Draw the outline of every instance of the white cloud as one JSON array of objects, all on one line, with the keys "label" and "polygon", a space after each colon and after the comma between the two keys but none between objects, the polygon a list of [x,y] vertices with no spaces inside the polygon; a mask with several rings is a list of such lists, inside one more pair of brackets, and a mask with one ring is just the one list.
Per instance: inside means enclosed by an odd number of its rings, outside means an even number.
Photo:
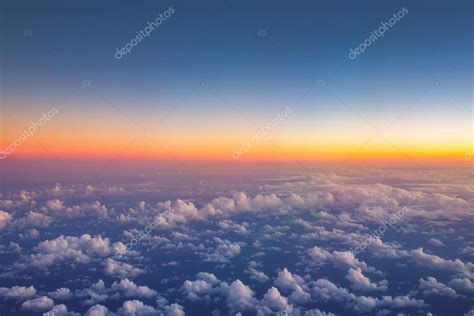
[{"label": "white cloud", "polygon": [[153,290],[146,286],[138,286],[133,282],[126,278],[118,283],[114,282],[112,285],[110,290],[120,292],[126,297],[151,298],[156,297],[157,291]]},{"label": "white cloud", "polygon": [[48,312],[43,313],[43,316],[82,316],[78,313],[68,311],[68,307],[63,304],[53,306]]},{"label": "white cloud", "polygon": [[175,303],[165,307],[165,315],[168,316],[185,316],[184,308],[180,305]]},{"label": "white cloud", "polygon": [[0,229],[2,229],[6,227],[8,223],[12,220],[13,217],[8,213],[4,211],[0,210]]},{"label": "white cloud", "polygon": [[138,300],[132,300],[130,301],[125,301],[122,306],[122,307],[118,309],[117,314],[117,315],[122,316],[150,316],[155,315],[157,316],[161,313],[153,307],[151,306],[146,305],[142,302]]},{"label": "white cloud", "polygon": [[336,314],[324,312],[325,311],[321,311],[318,309],[313,309],[304,312],[303,316],[336,316]]},{"label": "white cloud", "polygon": [[424,296],[435,295],[445,296],[452,297],[456,297],[457,295],[455,290],[436,280],[436,278],[432,277],[427,277],[427,279],[426,280],[422,278],[419,280],[420,284],[419,283],[419,288],[422,292]]},{"label": "white cloud", "polygon": [[250,275],[250,279],[254,280],[261,283],[265,283],[265,282],[269,281],[269,278],[264,272],[256,270],[254,266],[251,265],[253,264],[249,264],[249,267],[244,272]]},{"label": "white cloud", "polygon": [[10,299],[19,301],[23,301],[27,299],[33,298],[36,294],[36,290],[34,286],[25,287],[23,286],[14,286],[10,288],[2,287],[0,287],[0,296],[4,299]]},{"label": "white cloud", "polygon": [[50,297],[57,300],[66,300],[71,298],[72,297],[72,293],[70,289],[68,288],[58,288],[58,289],[52,292],[49,292],[48,295]]},{"label": "white cloud", "polygon": [[106,307],[102,305],[96,304],[88,309],[85,316],[112,316],[112,315]]},{"label": "white cloud", "polygon": [[21,305],[23,310],[38,312],[42,312],[46,311],[50,309],[54,306],[54,301],[46,296],[41,296],[41,297],[25,301]]},{"label": "white cloud", "polygon": [[348,251],[334,251],[331,253],[319,247],[316,246],[308,250],[310,260],[309,264],[312,266],[319,266],[324,265],[328,261],[332,263],[335,268],[341,269],[345,270],[349,268],[361,268],[362,271],[377,272],[374,268],[370,267],[364,262],[357,259],[352,252]]},{"label": "white cloud", "polygon": [[288,301],[285,297],[281,295],[277,288],[273,287],[271,287],[264,296],[264,301],[263,299],[264,304],[270,308],[272,310],[276,312],[286,310],[290,308]]},{"label": "white cloud", "polygon": [[467,278],[457,278],[450,280],[448,283],[448,285],[460,292],[465,293],[474,293],[474,282]]},{"label": "white cloud", "polygon": [[231,283],[227,291],[227,304],[231,310],[240,311],[246,311],[251,309],[255,306],[256,302],[254,297],[254,293],[249,287],[244,284],[238,279]]},{"label": "white cloud", "polygon": [[435,255],[428,254],[424,252],[423,248],[417,248],[419,249],[411,250],[409,254],[411,261],[420,266],[429,268],[435,270],[449,271],[455,273],[472,277],[473,275],[474,264],[470,263],[471,262],[465,263],[459,259],[451,260],[447,260]]},{"label": "white cloud", "polygon": [[435,238],[431,238],[428,242],[428,244],[438,247],[443,247],[445,246],[443,242],[440,240]]},{"label": "white cloud", "polygon": [[85,234],[79,237],[69,236],[64,236],[62,235],[52,240],[48,240],[41,242],[34,248],[35,254],[30,255],[31,263],[34,267],[45,268],[61,262],[68,261],[80,264],[86,264],[92,261],[96,257],[106,257],[114,253],[114,249],[119,246],[119,243],[112,245],[109,239],[99,235],[93,237],[88,234]]},{"label": "white cloud", "polygon": [[285,268],[278,273],[278,277],[275,279],[274,284],[285,293],[292,293],[287,297],[294,303],[303,305],[311,301],[311,296],[308,292],[309,290],[307,286],[305,281],[299,276],[288,271],[289,269]]},{"label": "white cloud", "polygon": [[94,284],[93,284],[88,288],[81,290],[76,291],[75,296],[78,298],[88,298],[82,303],[85,305],[91,305],[102,302],[106,301],[109,297],[108,293],[107,292],[107,288],[105,287],[105,283],[100,279],[99,281]]},{"label": "white cloud", "polygon": [[348,273],[345,277],[352,283],[350,287],[354,290],[365,291],[385,291],[387,288],[388,282],[387,280],[383,280],[377,283],[372,283],[369,278],[363,275],[361,268],[349,268]]},{"label": "white cloud", "polygon": [[186,294],[188,298],[193,301],[198,300],[210,300],[211,294],[216,293],[217,289],[220,285],[220,282],[215,275],[210,273],[200,272],[197,276],[197,280],[194,281],[186,280],[183,285],[183,290]]},{"label": "white cloud", "polygon": [[228,240],[215,237],[214,240],[217,244],[215,248],[209,253],[203,253],[204,261],[213,262],[228,262],[232,258],[240,253],[241,249],[240,244],[236,242],[232,242]]},{"label": "white cloud", "polygon": [[104,266],[104,272],[108,275],[113,276],[117,276],[121,278],[132,277],[136,277],[136,276],[145,272],[144,270],[137,268],[129,264],[119,261],[117,261],[111,258],[107,258],[105,261]]}]

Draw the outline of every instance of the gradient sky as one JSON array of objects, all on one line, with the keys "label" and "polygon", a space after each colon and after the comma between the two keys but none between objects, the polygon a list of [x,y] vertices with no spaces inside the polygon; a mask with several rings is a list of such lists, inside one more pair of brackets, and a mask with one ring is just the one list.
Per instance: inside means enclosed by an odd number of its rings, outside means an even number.
[{"label": "gradient sky", "polygon": [[[244,144],[287,106],[293,113],[248,151],[241,159],[305,159],[314,160],[344,157],[386,159],[415,158],[460,159],[472,145],[472,2],[466,1],[244,1],[237,0],[196,2],[186,1],[103,1],[20,1],[2,1],[2,24],[1,75],[2,85],[1,148],[5,148],[36,120],[55,106],[60,113],[16,150],[14,156],[79,157],[97,157],[110,156],[212,160],[216,159],[231,160],[233,150]],[[129,54],[118,60],[113,57],[117,48],[122,47],[150,22],[172,5],[175,13]],[[405,6],[409,13],[353,61],[348,58],[349,49],[357,47],[370,33]],[[24,36],[30,29],[33,36]],[[263,29],[267,36],[258,36]]]}]

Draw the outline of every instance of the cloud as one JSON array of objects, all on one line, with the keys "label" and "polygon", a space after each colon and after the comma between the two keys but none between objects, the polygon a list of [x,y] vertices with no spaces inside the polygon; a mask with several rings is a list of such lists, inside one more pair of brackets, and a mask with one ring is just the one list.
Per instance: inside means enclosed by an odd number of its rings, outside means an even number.
[{"label": "cloud", "polygon": [[187,296],[187,298],[193,301],[200,300],[210,300],[212,294],[218,293],[221,286],[221,281],[212,273],[201,272],[197,274],[197,280],[193,281],[187,280],[184,282],[182,287],[184,292]]},{"label": "cloud", "polygon": [[153,307],[151,306],[146,305],[142,302],[138,300],[132,300],[130,301],[125,301],[122,306],[122,307],[117,310],[117,315],[120,316],[150,316],[154,315],[158,316],[159,315],[159,311]]},{"label": "cloud", "polygon": [[383,291],[387,290],[388,280],[383,280],[377,283],[372,283],[369,278],[363,275],[361,268],[352,269],[354,268],[349,268],[348,273],[346,277],[351,283],[351,287],[353,290],[366,291]]},{"label": "cloud", "polygon": [[165,307],[164,311],[166,316],[185,316],[184,308],[180,305],[175,303]]},{"label": "cloud", "polygon": [[33,299],[28,300],[24,302],[23,302],[21,306],[23,310],[38,312],[42,312],[46,311],[50,309],[54,306],[54,301],[46,296],[41,296],[41,297]]},{"label": "cloud", "polygon": [[294,303],[303,305],[311,302],[311,296],[308,292],[309,290],[304,279],[297,275],[290,272],[285,268],[278,273],[278,277],[275,279],[274,284],[285,293],[291,293],[288,297]]},{"label": "cloud", "polygon": [[36,290],[34,286],[25,287],[23,286],[14,286],[10,288],[2,287],[0,287],[0,296],[4,299],[9,299],[19,301],[23,301],[31,298],[35,296],[37,291]]},{"label": "cloud", "polygon": [[246,285],[239,280],[238,279],[231,283],[230,285],[217,279],[213,274],[200,272],[197,276],[197,280],[193,281],[187,280],[183,284],[182,288],[188,299],[192,301],[196,301],[201,300],[210,301],[214,295],[224,296],[230,310],[234,312],[245,312],[254,309],[258,301],[254,297],[254,292]]},{"label": "cloud", "polygon": [[331,253],[322,248],[316,246],[308,250],[308,253],[310,260],[309,264],[313,266],[320,266],[324,265],[327,261],[331,262],[335,268],[341,269],[345,270],[349,268],[359,268],[363,271],[372,272],[377,272],[374,268],[370,267],[364,262],[357,259],[352,252],[348,251],[334,251]]},{"label": "cloud", "polygon": [[448,283],[448,285],[460,292],[465,293],[474,293],[474,284],[470,279],[466,278],[457,278],[450,280]]},{"label": "cloud", "polygon": [[8,213],[4,211],[0,210],[0,229],[2,229],[6,227],[8,223],[12,220],[13,217]]},{"label": "cloud", "polygon": [[145,272],[144,270],[137,268],[129,264],[119,261],[117,261],[111,258],[107,258],[104,263],[104,271],[106,275],[113,276],[117,276],[121,278],[132,277],[136,277],[136,276]]},{"label": "cloud", "polygon": [[419,280],[420,284],[419,283],[419,288],[422,292],[424,296],[435,295],[445,296],[452,297],[456,297],[457,295],[455,290],[436,280],[436,278],[432,277],[427,277],[427,279],[426,280],[422,278]]},{"label": "cloud", "polygon": [[318,309],[314,309],[306,311],[303,314],[303,316],[336,316],[336,314],[324,312],[325,311],[321,311]]},{"label": "cloud", "polygon": [[120,292],[126,297],[151,298],[155,297],[158,293],[154,290],[153,290],[146,286],[138,286],[133,282],[126,278],[118,283],[114,282],[112,285],[110,290]]},{"label": "cloud", "polygon": [[85,316],[112,316],[112,315],[107,308],[107,307],[97,304],[88,309]]},{"label": "cloud", "polygon": [[281,295],[277,288],[273,287],[271,287],[264,296],[263,303],[267,306],[272,310],[276,312],[290,309],[290,306],[287,299]]},{"label": "cloud", "polygon": [[246,273],[250,275],[250,279],[254,280],[261,283],[264,283],[269,281],[269,278],[264,272],[258,271],[254,268],[252,267],[250,267],[244,271]]},{"label": "cloud", "polygon": [[33,211],[28,211],[27,216],[19,219],[15,222],[16,225],[21,228],[30,227],[47,227],[54,221],[53,217],[51,217],[42,213],[37,212]]},{"label": "cloud", "polygon": [[215,248],[209,253],[203,253],[204,261],[211,262],[228,262],[232,258],[240,253],[241,249],[240,244],[236,242],[232,242],[228,240],[215,237],[214,240],[217,244]]},{"label": "cloud", "polygon": [[91,305],[106,301],[109,297],[104,281],[100,279],[99,281],[94,284],[93,284],[88,288],[76,291],[75,296],[77,298],[87,298],[84,302],[83,300],[83,305]]},{"label": "cloud", "polygon": [[250,275],[250,279],[260,283],[264,283],[269,281],[270,279],[265,273],[256,269],[257,268],[262,265],[254,261],[250,261],[248,267],[244,272],[245,273]]},{"label": "cloud", "polygon": [[387,308],[397,308],[416,307],[420,308],[424,306],[423,300],[417,300],[407,296],[399,296],[395,297],[389,296],[383,296],[382,298],[378,298],[363,296],[357,296],[350,292],[346,289],[338,286],[326,279],[319,279],[316,281],[311,281],[312,290],[311,292],[317,301],[326,302],[333,302],[342,303],[346,302],[346,307],[351,307],[357,312],[366,313],[371,311],[376,308],[378,309]]},{"label": "cloud", "polygon": [[61,305],[56,305],[51,308],[52,309],[45,313],[43,313],[43,316],[82,316],[78,313],[73,312],[69,312],[67,306],[63,304],[59,304]]},{"label": "cloud", "polygon": [[311,283],[312,287],[311,292],[317,300],[324,302],[331,301],[342,302],[350,298],[355,298],[355,296],[351,294],[348,290],[337,286],[329,280],[325,279],[319,279]]},{"label": "cloud", "polygon": [[431,238],[428,242],[428,244],[438,247],[443,247],[445,246],[443,242],[440,240],[435,238]]},{"label": "cloud", "polygon": [[236,311],[246,311],[251,309],[256,305],[256,300],[254,297],[254,293],[249,287],[244,284],[238,279],[231,283],[227,291],[227,303],[230,309]]},{"label": "cloud", "polygon": [[66,300],[72,298],[72,293],[70,289],[68,288],[58,288],[57,290],[48,293],[48,296],[56,300]]},{"label": "cloud", "polygon": [[121,243],[111,244],[110,240],[99,235],[93,237],[88,234],[83,234],[82,236],[78,237],[62,235],[52,240],[41,241],[34,249],[35,254],[30,255],[31,265],[38,268],[46,268],[55,264],[67,261],[76,263],[77,264],[86,264],[91,262],[93,258],[100,257],[104,258],[114,253],[116,248],[121,246]]},{"label": "cloud", "polygon": [[410,251],[409,255],[409,259],[419,266],[426,267],[435,270],[439,270],[452,272],[458,274],[469,276],[473,277],[474,264],[470,263],[471,262],[465,263],[459,259],[451,260],[447,260],[435,255],[428,254],[424,252],[423,248],[418,248]]}]

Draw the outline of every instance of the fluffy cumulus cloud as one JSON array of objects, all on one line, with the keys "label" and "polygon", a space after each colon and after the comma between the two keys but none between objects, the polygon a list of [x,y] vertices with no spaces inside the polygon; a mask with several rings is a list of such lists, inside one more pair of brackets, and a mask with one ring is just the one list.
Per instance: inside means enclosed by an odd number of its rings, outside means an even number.
[{"label": "fluffy cumulus cloud", "polygon": [[[128,300],[123,303],[121,307],[117,310],[116,315],[119,316],[159,316],[163,315],[168,316],[185,316],[184,307],[178,304],[174,303],[170,305],[163,306],[162,309],[147,305],[141,301],[137,300]],[[113,315],[110,311],[105,315],[111,316]],[[103,308],[101,305],[97,308]]]},{"label": "fluffy cumulus cloud", "polygon": [[263,301],[265,305],[269,307],[272,311],[277,312],[282,311],[286,311],[290,309],[290,304],[289,306],[288,301],[285,297],[281,295],[277,288],[273,287],[271,287],[264,296]]},{"label": "fluffy cumulus cloud", "polygon": [[327,262],[330,262],[336,268],[345,270],[349,268],[359,268],[363,271],[372,272],[377,272],[374,268],[368,266],[365,262],[361,261],[355,257],[353,253],[349,251],[334,251],[331,253],[321,247],[315,246],[308,251],[310,261],[309,264],[315,266],[319,266],[323,265]]},{"label": "fluffy cumulus cloud", "polygon": [[72,262],[78,264],[86,264],[91,262],[95,257],[103,258],[112,255],[117,247],[120,247],[120,243],[112,244],[108,238],[104,238],[100,235],[92,237],[90,234],[84,234],[79,237],[62,235],[54,239],[41,242],[34,248],[35,253],[30,255],[31,265],[38,268],[46,268],[55,264],[65,262]]},{"label": "fluffy cumulus cloud", "polygon": [[37,291],[34,286],[25,287],[23,286],[14,286],[10,288],[2,287],[0,287],[0,296],[4,299],[10,299],[19,301],[23,301],[33,297],[36,295]]},{"label": "fluffy cumulus cloud", "polygon": [[432,238],[427,242],[431,245],[438,247],[442,247],[446,246],[444,244],[441,240],[434,238]]},{"label": "fluffy cumulus cloud", "polygon": [[472,278],[474,275],[474,264],[470,262],[465,263],[459,259],[451,260],[447,260],[439,256],[426,253],[422,247],[417,249],[413,250],[409,253],[409,257],[411,261],[420,266],[428,268],[435,270],[439,270],[451,272],[457,274],[464,275]]},{"label": "fluffy cumulus cloud", "polygon": [[245,273],[247,273],[250,275],[250,279],[261,283],[265,283],[269,281],[270,279],[264,272],[256,270],[254,267],[249,267],[246,271],[245,269]]},{"label": "fluffy cumulus cloud", "polygon": [[308,293],[309,291],[308,287],[304,279],[297,275],[290,272],[285,268],[278,273],[278,277],[275,279],[274,284],[285,293],[289,293],[289,299],[294,303],[303,305],[311,302],[311,295]]},{"label": "fluffy cumulus cloud", "polygon": [[437,280],[436,278],[432,277],[428,277],[425,279],[420,279],[419,289],[422,291],[424,296],[435,295],[445,296],[452,297],[456,297],[457,295],[455,290],[438,281]]},{"label": "fluffy cumulus cloud", "polygon": [[81,314],[79,313],[73,312],[68,310],[67,306],[63,304],[59,304],[54,306],[48,311],[44,313],[43,312],[43,316],[81,316]]},{"label": "fluffy cumulus cloud", "polygon": [[6,227],[8,223],[12,220],[12,216],[9,213],[2,210],[0,210],[0,229],[2,229]]},{"label": "fluffy cumulus cloud", "polygon": [[153,299],[155,298],[164,299],[158,295],[158,292],[146,286],[139,285],[126,278],[118,282],[113,282],[108,288],[103,280],[100,280],[93,284],[89,287],[81,290],[76,290],[74,294],[75,298],[82,301],[82,304],[88,306],[103,303],[110,299],[134,298],[137,299]]},{"label": "fluffy cumulus cloud", "polygon": [[385,291],[387,288],[388,282],[387,280],[383,280],[376,283],[371,282],[370,279],[363,274],[361,268],[349,268],[348,275],[347,273],[346,277],[351,283],[351,287],[353,290],[364,291]]},{"label": "fluffy cumulus cloud", "polygon": [[176,303],[174,303],[168,306],[165,306],[164,311],[166,316],[185,316],[184,307]]},{"label": "fluffy cumulus cloud", "polygon": [[37,298],[28,300],[24,302],[23,302],[21,306],[23,310],[37,312],[43,312],[48,310],[54,306],[54,301],[46,296],[42,296]]},{"label": "fluffy cumulus cloud", "polygon": [[119,283],[115,282],[112,285],[110,290],[120,292],[126,297],[150,298],[156,297],[157,291],[153,290],[146,286],[138,286],[132,281],[126,278],[126,279],[120,281]]},{"label": "fluffy cumulus cloud", "polygon": [[211,294],[215,293],[217,288],[221,283],[214,274],[202,272],[197,275],[197,280],[194,281],[186,280],[183,285],[183,290],[189,299],[193,301],[205,299],[206,300],[210,300]]},{"label": "fluffy cumulus cloud", "polygon": [[237,280],[231,283],[227,291],[227,303],[231,310],[238,311],[244,311],[252,309],[256,303],[256,299],[254,297],[254,293],[249,286],[246,285],[241,281],[237,279]]},{"label": "fluffy cumulus cloud", "polygon": [[351,306],[354,311],[360,313],[367,313],[377,309],[389,308],[394,309],[412,307],[421,308],[425,306],[424,301],[420,299],[415,299],[407,295],[394,297],[390,296],[383,296],[382,298],[378,298],[369,296],[357,296],[346,289],[338,286],[326,279],[319,279],[310,283],[312,283],[312,295],[315,297],[317,301],[326,302],[332,302],[343,303],[347,306]]},{"label": "fluffy cumulus cloud", "polygon": [[99,280],[88,288],[76,291],[75,296],[78,299],[84,299],[82,302],[83,305],[91,305],[99,303],[106,301],[109,297],[107,289],[103,280]]},{"label": "fluffy cumulus cloud", "polygon": [[253,310],[258,301],[255,297],[254,291],[248,286],[238,279],[229,284],[218,279],[213,274],[200,272],[195,281],[186,280],[183,285],[182,288],[188,299],[192,301],[203,300],[210,301],[214,295],[223,297],[229,309],[234,312],[243,312]]},{"label": "fluffy cumulus cloud", "polygon": [[58,288],[57,290],[48,293],[48,296],[56,300],[66,300],[72,298],[72,293],[70,289],[68,288]]},{"label": "fluffy cumulus cloud", "polygon": [[139,268],[137,268],[131,265],[124,262],[118,261],[115,260],[111,258],[107,258],[104,263],[104,271],[106,275],[120,277],[118,278],[134,277],[145,272],[145,271]]},{"label": "fluffy cumulus cloud", "polygon": [[159,315],[159,311],[153,307],[145,304],[142,302],[138,300],[132,300],[130,301],[125,301],[122,306],[122,307],[118,309],[117,314],[119,316],[133,316],[131,315],[140,316],[146,316]]},{"label": "fluffy cumulus cloud", "polygon": [[453,288],[462,293],[470,294],[474,294],[474,282],[467,278],[456,278],[449,281],[448,285]]},{"label": "fluffy cumulus cloud", "polygon": [[216,247],[209,253],[204,253],[203,255],[205,261],[214,262],[226,262],[237,255],[241,253],[241,248],[240,243],[234,242],[216,237],[214,240],[216,243]]},{"label": "fluffy cumulus cloud", "polygon": [[108,308],[102,305],[98,304],[95,305],[89,308],[85,315],[86,316],[110,316],[111,314],[108,309]]}]

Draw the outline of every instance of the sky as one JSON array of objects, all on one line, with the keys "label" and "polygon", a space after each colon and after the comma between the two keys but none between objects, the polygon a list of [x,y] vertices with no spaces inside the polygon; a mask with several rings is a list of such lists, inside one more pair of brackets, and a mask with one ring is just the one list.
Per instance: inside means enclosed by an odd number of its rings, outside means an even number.
[{"label": "sky", "polygon": [[302,1],[225,0],[213,1],[175,1],[3,0],[0,7],[0,314],[11,316],[224,316],[342,316],[367,315],[474,316],[474,226],[472,68],[472,1]]},{"label": "sky", "polygon": [[[7,158],[82,158],[95,159],[117,156],[127,159],[174,159],[198,161],[232,160],[233,153],[254,138],[265,125],[288,107],[292,114],[275,125],[240,157],[238,161],[334,160],[349,156],[354,160],[459,160],[472,146],[472,4],[468,1],[360,1],[301,1],[296,4],[287,1],[261,2],[228,0],[200,2],[181,1],[128,3],[121,1],[95,3],[80,1],[2,1],[2,38],[6,44],[2,49],[2,90],[1,147],[6,148],[45,113],[56,107],[59,113],[13,151]],[[115,58],[116,48],[122,48],[152,21],[171,7],[174,12],[147,37],[120,59]],[[355,49],[385,22],[405,7],[409,12],[353,60],[348,57],[351,48]]]}]

